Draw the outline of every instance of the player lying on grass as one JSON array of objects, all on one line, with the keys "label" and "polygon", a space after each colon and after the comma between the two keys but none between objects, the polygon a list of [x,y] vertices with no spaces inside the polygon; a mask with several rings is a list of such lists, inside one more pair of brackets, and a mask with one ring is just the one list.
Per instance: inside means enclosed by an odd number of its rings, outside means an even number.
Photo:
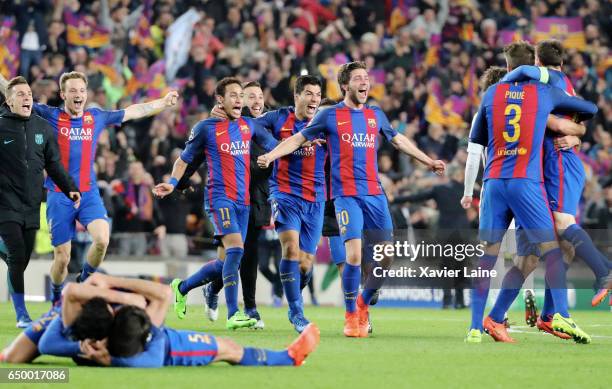
[{"label": "player lying on grass", "polygon": [[[84,357],[106,366],[138,367],[185,366],[201,366],[220,361],[246,366],[300,366],[308,355],[315,350],[319,342],[320,332],[314,323],[309,324],[299,337],[285,350],[277,351],[244,347],[227,338],[218,338],[206,333],[186,330],[176,330],[162,325],[172,299],[172,292],[170,287],[149,281],[138,280],[138,288],[131,280],[95,273],[87,281],[100,287],[126,289],[137,293],[143,292],[148,303],[146,308],[135,306],[123,306],[116,311],[109,338],[99,341],[88,341],[84,343]],[[147,292],[157,290],[155,295]]]},{"label": "player lying on grass", "polygon": [[[131,304],[144,307],[146,303],[145,299],[140,295],[101,288],[88,284],[79,284],[69,283],[64,289],[61,299],[47,312],[15,338],[12,343],[0,353],[0,361],[7,363],[29,363],[42,354],[52,354],[76,358],[83,353],[84,339],[98,340],[106,338],[111,328],[113,317],[113,310],[109,304]],[[44,336],[50,328],[58,336]]]}]

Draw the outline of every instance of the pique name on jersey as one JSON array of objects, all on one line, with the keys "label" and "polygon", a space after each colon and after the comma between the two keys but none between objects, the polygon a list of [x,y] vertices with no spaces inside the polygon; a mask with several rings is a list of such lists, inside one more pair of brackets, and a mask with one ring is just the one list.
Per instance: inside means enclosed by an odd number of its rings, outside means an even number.
[{"label": "pique name on jersey", "polygon": [[93,128],[71,127],[72,128],[64,127],[59,127],[59,131],[62,136],[67,137],[72,141],[74,140],[79,141],[91,141],[93,138]]},{"label": "pique name on jersey", "polygon": [[351,143],[353,147],[358,148],[374,148],[375,146],[376,134],[364,134],[356,133],[354,134],[344,133],[340,135],[343,142]]},{"label": "pique name on jersey", "polygon": [[219,147],[222,152],[228,153],[234,156],[245,155],[249,153],[250,149],[250,140],[241,140],[239,141],[235,141],[227,143],[221,143]]}]

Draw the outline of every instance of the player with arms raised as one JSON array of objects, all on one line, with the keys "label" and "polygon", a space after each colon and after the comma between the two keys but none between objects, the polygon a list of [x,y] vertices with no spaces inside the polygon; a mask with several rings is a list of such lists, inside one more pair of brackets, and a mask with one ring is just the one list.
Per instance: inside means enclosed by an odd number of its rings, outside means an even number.
[{"label": "player with arms raised", "polygon": [[297,150],[304,142],[313,140],[323,134],[326,138],[331,163],[332,193],[342,238],[345,242],[346,260],[342,276],[342,283],[346,308],[344,334],[348,337],[368,337],[368,305],[375,290],[366,288],[363,294],[359,295],[359,285],[361,277],[361,268],[362,238],[365,231],[374,234],[376,242],[391,242],[393,227],[387,201],[378,177],[377,155],[378,141],[377,134],[381,133],[400,151],[417,159],[438,174],[443,174],[446,165],[441,161],[434,161],[421,151],[406,138],[391,127],[386,116],[378,107],[365,105],[371,85],[364,62],[353,62],[342,65],[338,74],[338,81],[344,95],[343,102],[318,112],[311,123],[302,131],[288,138],[276,148],[258,159],[260,166],[267,166],[274,161]]}]

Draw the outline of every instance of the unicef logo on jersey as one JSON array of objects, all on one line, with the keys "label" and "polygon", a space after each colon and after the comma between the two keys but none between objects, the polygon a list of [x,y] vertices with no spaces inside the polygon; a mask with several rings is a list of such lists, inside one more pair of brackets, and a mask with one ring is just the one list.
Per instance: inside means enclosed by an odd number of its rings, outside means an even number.
[{"label": "unicef logo on jersey", "polygon": [[360,133],[354,134],[344,133],[340,135],[343,142],[350,143],[355,148],[374,148],[376,140],[376,134],[358,134]]},{"label": "unicef logo on jersey", "polygon": [[242,141],[235,141],[228,143],[224,143],[220,144],[220,149],[222,152],[231,154],[233,156],[240,156],[249,154],[250,150],[250,140]]},{"label": "unicef logo on jersey", "polygon": [[35,134],[35,143],[39,145],[42,145],[44,140],[43,135],[41,134]]}]

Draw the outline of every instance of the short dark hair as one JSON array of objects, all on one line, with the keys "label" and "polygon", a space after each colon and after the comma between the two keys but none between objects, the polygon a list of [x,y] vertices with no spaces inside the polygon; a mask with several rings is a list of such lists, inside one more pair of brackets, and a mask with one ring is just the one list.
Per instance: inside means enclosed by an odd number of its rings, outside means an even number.
[{"label": "short dark hair", "polygon": [[300,94],[304,89],[306,85],[313,85],[321,87],[322,86],[321,82],[318,77],[311,75],[302,75],[297,78],[295,82],[294,90],[294,94]]},{"label": "short dark hair", "polygon": [[18,85],[26,84],[27,85],[28,83],[26,79],[24,77],[20,76],[17,76],[9,80],[6,89],[6,94],[8,94],[10,90],[14,87]]},{"label": "short dark hair", "polygon": [[108,350],[111,355],[117,357],[127,357],[135,355],[143,351],[152,326],[149,316],[143,309],[135,306],[127,305],[117,310],[109,336],[108,343]]},{"label": "short dark hair", "polygon": [[550,39],[539,42],[536,46],[536,53],[540,63],[545,67],[552,66],[556,67],[562,65],[563,61],[564,50],[561,41]]},{"label": "short dark hair", "polygon": [[480,77],[480,86],[482,91],[484,91],[494,84],[500,81],[507,73],[507,69],[497,66],[492,66],[485,70],[484,74]]},{"label": "short dark hair", "polygon": [[76,340],[91,339],[101,340],[107,337],[113,323],[113,315],[109,310],[107,303],[102,297],[94,297],[82,305],[82,309],[71,327],[71,332]]},{"label": "short dark hair", "polygon": [[507,62],[508,68],[512,70],[522,65],[534,65],[535,59],[535,50],[532,45],[525,41],[520,41],[518,42],[514,42],[506,46],[503,51]]},{"label": "short dark hair", "polygon": [[342,94],[343,96],[346,92],[342,89],[342,85],[348,84],[350,80],[351,72],[358,69],[362,69],[367,70],[365,63],[361,61],[352,62],[346,63],[340,66],[337,77],[338,82],[341,88]]},{"label": "short dark hair", "polygon": [[330,106],[338,104],[339,103],[335,100],[330,98],[325,98],[321,100],[319,107]]},{"label": "short dark hair", "polygon": [[243,88],[244,89],[246,89],[250,87],[256,87],[262,89],[260,82],[256,81],[250,81],[244,85]]},{"label": "short dark hair", "polygon": [[233,84],[237,84],[241,86],[242,88],[242,84],[239,79],[238,79],[234,77],[225,77],[218,82],[215,89],[215,94],[219,96],[223,96],[225,95],[225,91],[227,86]]}]

